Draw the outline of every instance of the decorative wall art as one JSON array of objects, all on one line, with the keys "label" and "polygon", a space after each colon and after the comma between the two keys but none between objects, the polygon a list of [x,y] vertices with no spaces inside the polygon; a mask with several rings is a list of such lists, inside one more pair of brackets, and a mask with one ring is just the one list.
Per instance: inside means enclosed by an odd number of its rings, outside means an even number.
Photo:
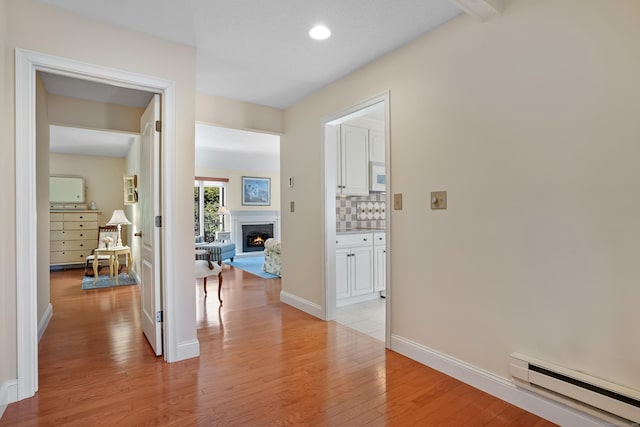
[{"label": "decorative wall art", "polygon": [[270,206],[270,178],[250,177],[242,176],[242,205],[255,206]]}]

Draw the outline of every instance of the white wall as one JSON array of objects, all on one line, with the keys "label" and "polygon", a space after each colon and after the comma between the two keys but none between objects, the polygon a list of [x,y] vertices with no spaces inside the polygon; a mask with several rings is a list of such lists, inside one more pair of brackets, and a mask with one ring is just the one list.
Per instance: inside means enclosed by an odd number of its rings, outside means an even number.
[{"label": "white wall", "polygon": [[105,129],[136,133],[140,133],[140,118],[144,112],[144,108],[97,102],[51,94],[48,94],[48,101],[49,119],[52,124],[63,124],[63,125],[97,129]]},{"label": "white wall", "polygon": [[196,93],[196,121],[203,123],[236,129],[256,131],[260,132],[281,134],[284,129],[284,111],[273,107],[264,106],[230,99],[222,97]]},{"label": "white wall", "polygon": [[[114,210],[119,209],[124,209],[123,180],[125,173],[125,158],[63,154],[59,153],[50,153],[50,175],[77,175],[85,179],[87,205],[95,201],[98,209],[101,213],[98,218],[98,225],[105,225],[110,219]],[[127,226],[123,226],[123,241],[126,245],[126,230]]]},{"label": "white wall", "polygon": [[[237,210],[280,210],[280,172],[271,169],[263,170],[259,169],[256,161],[256,168],[243,170],[212,167],[208,159],[217,154],[212,152],[203,152],[195,162],[195,176],[228,178],[230,182],[226,183],[227,195],[226,207],[232,211]],[[236,129],[256,131],[266,133],[282,133],[284,126],[284,110],[213,96],[198,93],[196,97],[196,118],[198,122]],[[242,206],[241,201],[241,176],[267,177],[271,178],[271,206]],[[230,227],[229,218],[226,218],[226,230]]]},{"label": "white wall", "polygon": [[[214,168],[196,167],[196,176],[227,178],[230,180],[225,184],[226,192],[226,202],[225,206],[230,210],[279,210],[281,205],[280,198],[280,172],[253,170],[215,169]],[[271,204],[268,206],[243,206],[241,193],[243,176],[271,178]]]},{"label": "white wall", "polygon": [[[512,0],[502,16],[481,23],[468,16],[459,17],[300,102],[285,112],[286,131],[281,140],[281,174],[296,177],[296,188],[289,189],[281,182],[283,206],[292,198],[297,201],[295,214],[283,211],[283,290],[316,304],[323,305],[323,193],[320,120],[389,89],[391,120],[391,192],[403,194],[404,210],[391,212],[391,299],[392,333],[507,379],[507,356],[515,350],[640,390],[640,342],[633,327],[639,299],[640,209],[637,186],[640,181],[640,3],[635,0]],[[448,210],[434,212],[427,207],[431,190],[448,190]]]},{"label": "white wall", "polygon": [[[3,98],[7,114],[3,115],[2,131],[6,137],[0,141],[3,154],[0,158],[0,168],[3,180],[3,205],[0,214],[3,236],[12,236],[15,229],[15,175],[14,104],[13,49],[17,47],[80,61],[157,77],[175,82],[176,106],[176,154],[173,160],[175,167],[175,214],[172,220],[179,224],[174,248],[176,255],[174,261],[175,277],[183,278],[176,284],[174,305],[177,324],[173,333],[179,346],[190,346],[197,340],[193,303],[196,289],[192,286],[194,276],[192,254],[193,247],[192,232],[192,199],[194,144],[195,100],[195,49],[84,18],[81,18],[32,0],[10,0],[6,2],[7,22],[7,43],[5,77],[3,83],[8,91]],[[3,279],[0,284],[10,301],[15,301],[15,260],[11,250],[0,259],[0,269]],[[9,358],[9,377],[16,378],[15,333],[11,332],[7,336],[8,345],[0,347],[0,358]],[[9,331],[15,331],[16,325],[15,307],[12,303],[7,312]],[[49,248],[39,248],[45,251]]]},{"label": "white wall", "polygon": [[[141,272],[140,268],[141,264],[140,249],[140,238],[134,238],[134,234],[140,231],[140,212],[139,203],[125,206],[125,212],[129,221],[133,223],[127,227],[127,240],[131,249],[133,264],[133,269],[138,276]],[[125,160],[125,172],[127,176],[140,175],[140,137],[136,137],[130,149]]]}]

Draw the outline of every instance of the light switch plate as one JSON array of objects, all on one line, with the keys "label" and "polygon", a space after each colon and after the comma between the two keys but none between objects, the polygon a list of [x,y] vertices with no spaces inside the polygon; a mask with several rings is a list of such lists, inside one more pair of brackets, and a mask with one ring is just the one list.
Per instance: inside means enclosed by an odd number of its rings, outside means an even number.
[{"label": "light switch plate", "polygon": [[402,193],[396,193],[398,194],[394,194],[393,199],[394,210],[402,210]]},{"label": "light switch plate", "polygon": [[431,209],[447,209],[447,191],[432,191],[430,198]]},{"label": "light switch plate", "polygon": [[290,201],[290,212],[295,212],[295,201]]}]

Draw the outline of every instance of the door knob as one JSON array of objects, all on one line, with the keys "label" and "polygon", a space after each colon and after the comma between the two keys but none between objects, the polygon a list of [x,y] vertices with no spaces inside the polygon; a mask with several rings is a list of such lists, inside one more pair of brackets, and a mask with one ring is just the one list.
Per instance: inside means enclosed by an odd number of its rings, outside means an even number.
[{"label": "door knob", "polygon": [[142,232],[136,232],[138,233],[134,233],[134,236],[138,237],[142,237]]}]

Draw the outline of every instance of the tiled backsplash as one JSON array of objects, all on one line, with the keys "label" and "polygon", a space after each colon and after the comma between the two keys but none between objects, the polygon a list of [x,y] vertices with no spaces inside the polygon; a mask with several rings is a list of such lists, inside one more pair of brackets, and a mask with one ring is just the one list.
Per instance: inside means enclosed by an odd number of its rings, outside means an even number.
[{"label": "tiled backsplash", "polygon": [[358,196],[336,197],[336,226],[337,230],[341,230],[357,228],[369,229],[370,228],[385,228],[386,208],[385,197],[385,193],[371,193],[367,196]]}]

